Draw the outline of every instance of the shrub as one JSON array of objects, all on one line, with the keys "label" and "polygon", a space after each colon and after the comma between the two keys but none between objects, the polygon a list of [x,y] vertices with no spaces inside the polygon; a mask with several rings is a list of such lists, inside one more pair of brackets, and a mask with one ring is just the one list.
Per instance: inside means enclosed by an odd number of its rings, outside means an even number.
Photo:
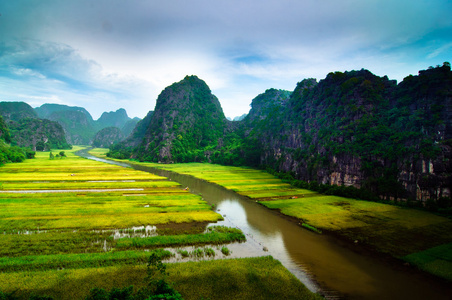
[{"label": "shrub", "polygon": [[204,251],[202,249],[198,248],[198,249],[193,250],[191,253],[192,256],[197,257],[199,258],[204,257]]},{"label": "shrub", "polygon": [[181,254],[182,258],[185,258],[189,256],[189,252],[186,250],[179,249],[177,252],[180,254]]},{"label": "shrub", "polygon": [[204,252],[206,256],[213,257],[215,256],[215,251],[211,248],[204,248]]},{"label": "shrub", "polygon": [[224,245],[221,249],[221,251],[224,255],[228,256],[230,254],[230,250],[226,247]]}]

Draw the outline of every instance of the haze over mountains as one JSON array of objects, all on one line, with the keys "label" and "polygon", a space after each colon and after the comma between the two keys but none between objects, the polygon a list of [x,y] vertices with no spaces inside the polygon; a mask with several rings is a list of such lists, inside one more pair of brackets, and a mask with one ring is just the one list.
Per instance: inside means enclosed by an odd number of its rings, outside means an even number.
[{"label": "haze over mountains", "polygon": [[58,122],[64,128],[68,142],[72,144],[86,145],[91,144],[95,135],[98,131],[107,127],[116,127],[122,130],[122,135],[126,136],[130,134],[136,123],[141,119],[137,118],[132,119],[128,117],[127,112],[123,109],[119,109],[116,111],[104,112],[99,119],[95,121],[87,110],[81,107],[71,106],[56,104],[45,104],[35,109],[40,118],[47,119]]},{"label": "haze over mountains", "polygon": [[[452,75],[449,62],[439,66],[420,71],[418,76],[408,76],[399,84],[385,77],[379,77],[366,70],[330,73],[324,80],[306,79],[298,83],[294,91],[269,89],[253,99],[250,112],[239,121],[231,121],[225,118],[221,105],[204,81],[195,76],[188,76],[164,89],[158,97],[156,107],[142,120],[130,119],[124,109],[104,113],[96,122],[84,108],[53,104],[46,104],[34,110],[25,103],[0,103],[0,111],[10,131],[12,143],[37,148],[37,142],[59,136],[59,141],[52,140],[53,145],[63,147],[65,143],[80,144],[92,144],[97,147],[110,147],[110,156],[165,163],[180,162],[210,162],[231,165],[243,165],[264,168],[278,172],[285,172],[291,178],[303,180],[314,186],[320,184],[360,187],[387,199],[439,199],[450,196],[452,165]],[[46,137],[36,135],[28,130],[33,126],[35,132],[48,132]],[[23,129],[34,138],[23,139]]]}]

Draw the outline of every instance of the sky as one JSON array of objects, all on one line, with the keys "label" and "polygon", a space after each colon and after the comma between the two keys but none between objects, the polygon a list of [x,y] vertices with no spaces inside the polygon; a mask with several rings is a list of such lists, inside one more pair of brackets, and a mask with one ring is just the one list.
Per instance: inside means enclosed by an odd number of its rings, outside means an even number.
[{"label": "sky", "polygon": [[329,72],[367,69],[379,76],[387,76],[400,82],[404,77],[452,59],[452,1],[448,0],[192,0],[45,0],[0,0],[0,101],[24,101],[34,107],[47,103],[54,103],[85,107],[97,120],[103,112],[125,108],[129,116],[142,118],[154,108],[158,96],[164,88],[183,79],[187,75],[196,75],[207,83],[220,102],[226,116],[232,118],[248,113],[252,99],[270,88],[294,90],[297,83],[306,78],[324,79]]}]

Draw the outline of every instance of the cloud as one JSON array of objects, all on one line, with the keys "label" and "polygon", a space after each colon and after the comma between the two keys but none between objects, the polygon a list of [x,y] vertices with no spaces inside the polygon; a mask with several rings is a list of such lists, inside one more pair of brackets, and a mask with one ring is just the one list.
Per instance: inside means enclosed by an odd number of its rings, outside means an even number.
[{"label": "cloud", "polygon": [[448,44],[443,45],[436,49],[434,51],[427,55],[427,58],[431,59],[434,58],[438,57],[441,54],[452,48],[452,43],[448,43]]},{"label": "cloud", "polygon": [[2,92],[11,94],[19,85],[31,93],[32,87],[44,94],[46,88],[64,101],[73,101],[75,105],[91,105],[93,110],[102,110],[101,103],[107,106],[104,110],[113,110],[120,104],[131,114],[142,116],[154,107],[157,96],[167,86],[182,79],[187,75],[196,75],[206,81],[221,102],[226,115],[233,117],[248,111],[250,100],[270,87],[293,90],[297,82],[307,77],[324,78],[329,72],[366,68],[380,76],[387,75],[398,80],[423,68],[442,63],[451,53],[452,20],[449,15],[452,10],[452,2],[445,0],[417,1],[361,0],[303,0],[263,0],[258,2],[233,0],[156,1],[152,0],[123,1],[119,0],[84,0],[74,1],[52,0],[34,2],[17,0],[6,2],[0,10],[0,76],[23,81]]},{"label": "cloud", "polygon": [[[143,99],[148,83],[140,79],[129,76],[124,76],[113,73],[104,73],[102,67],[93,60],[84,59],[77,51],[68,45],[34,40],[22,40],[5,44],[0,61],[0,75],[4,84],[0,92],[0,96],[5,100],[12,100],[29,101],[36,105],[51,102],[74,105],[85,105],[95,116],[101,114],[107,106],[112,109],[117,109],[128,101],[147,101],[147,98]],[[133,113],[143,117],[146,113],[142,109],[131,110]],[[152,109],[154,105],[150,104],[147,109]]]}]

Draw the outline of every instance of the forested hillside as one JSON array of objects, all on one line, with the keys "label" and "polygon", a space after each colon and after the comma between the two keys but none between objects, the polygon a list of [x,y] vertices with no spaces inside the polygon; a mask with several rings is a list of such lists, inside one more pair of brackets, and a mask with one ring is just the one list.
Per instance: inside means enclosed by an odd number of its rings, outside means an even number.
[{"label": "forested hillside", "polygon": [[90,145],[98,132],[103,129],[109,127],[117,127],[121,129],[123,136],[128,136],[140,119],[138,118],[131,119],[125,110],[121,108],[116,111],[104,112],[98,120],[93,120],[92,116],[85,108],[74,106],[55,104],[44,104],[41,106],[34,109],[40,118],[47,119],[58,122],[64,129],[67,141],[72,144],[83,145]]},{"label": "forested hillside", "polygon": [[[419,76],[410,76],[398,85],[384,77],[375,76],[367,70],[331,73],[317,84],[304,81],[297,86],[289,102],[281,109],[281,113],[272,117],[254,132],[259,135],[259,140],[265,149],[261,152],[261,163],[280,171],[291,172],[295,178],[327,184],[348,185],[363,187],[387,198],[403,198],[414,197],[418,199],[438,198],[450,195],[451,147],[450,139],[451,95],[452,79],[449,64],[443,66],[420,72]],[[274,132],[278,127],[278,135]]]},{"label": "forested hillside", "polygon": [[225,119],[218,101],[204,82],[195,76],[191,76],[165,89],[158,98],[156,107],[141,143],[116,144],[111,149],[110,156],[134,157],[141,160],[167,162],[207,161],[225,164],[246,165],[271,169],[287,173],[289,177],[314,184],[341,185],[363,188],[388,199],[438,199],[450,196],[452,147],[451,141],[452,89],[452,75],[449,62],[420,72],[417,76],[408,76],[399,84],[385,77],[379,77],[366,70],[330,73],[326,78],[318,82],[314,79],[306,79],[297,84],[293,92],[271,89],[253,99],[249,114],[241,121],[231,122]]},{"label": "forested hillside", "polygon": [[[138,137],[144,132],[144,136],[138,146],[132,150],[135,156],[142,160],[161,162],[181,162],[203,160],[207,149],[217,147],[225,133],[227,126],[227,122],[217,98],[211,92],[206,83],[195,76],[187,76],[183,80],[168,87],[159,95],[152,117],[147,118],[137,125],[138,129],[131,134]],[[123,147],[119,147],[112,156],[124,156],[124,153],[120,154]],[[146,123],[149,118],[149,125],[143,127]]]},{"label": "forested hillside", "polygon": [[0,102],[0,114],[3,118],[9,133],[9,139],[6,134],[4,140],[14,146],[25,147],[33,150],[63,149],[67,149],[72,146],[66,142],[63,128],[58,123],[44,119],[39,119],[38,116],[31,106],[23,102]]},{"label": "forested hillside", "polygon": [[112,144],[117,143],[121,141],[125,138],[120,129],[116,127],[107,127],[97,132],[93,140],[92,146],[94,147],[103,148],[107,148],[111,146]]}]

